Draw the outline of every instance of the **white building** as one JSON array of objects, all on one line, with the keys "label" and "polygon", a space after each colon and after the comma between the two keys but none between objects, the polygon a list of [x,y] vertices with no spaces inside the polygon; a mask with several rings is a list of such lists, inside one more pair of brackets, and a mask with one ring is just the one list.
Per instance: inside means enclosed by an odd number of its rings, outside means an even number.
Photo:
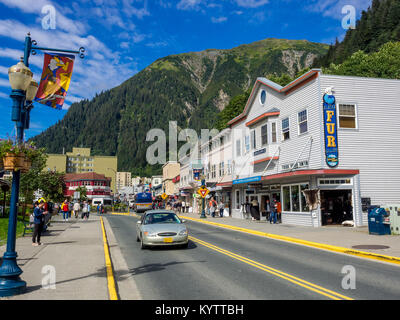
[{"label": "white building", "polygon": [[[230,122],[233,157],[233,205],[232,216],[240,217],[240,206],[248,200],[257,199],[263,211],[266,198],[281,200],[282,209],[282,223],[309,226],[320,226],[342,221],[346,219],[354,220],[355,226],[367,225],[367,204],[380,205],[400,202],[398,159],[400,155],[400,126],[397,120],[400,115],[400,81],[396,80],[326,75],[315,68],[286,86],[282,87],[264,78],[258,78],[243,113]],[[320,204],[313,212],[308,208],[303,191],[307,189],[319,189]],[[324,97],[326,107],[324,111]]]}]

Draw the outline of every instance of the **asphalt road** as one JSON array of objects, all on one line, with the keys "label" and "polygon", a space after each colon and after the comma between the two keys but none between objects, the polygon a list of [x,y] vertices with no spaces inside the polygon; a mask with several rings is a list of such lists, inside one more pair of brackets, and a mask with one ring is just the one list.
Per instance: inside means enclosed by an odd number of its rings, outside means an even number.
[{"label": "asphalt road", "polygon": [[400,267],[334,253],[246,234],[188,221],[190,241],[188,249],[164,248],[141,250],[136,238],[136,218],[124,216],[107,216],[113,230],[129,269],[143,298],[147,300],[275,300],[301,300],[305,299],[328,300],[364,299],[383,300],[400,299]]}]

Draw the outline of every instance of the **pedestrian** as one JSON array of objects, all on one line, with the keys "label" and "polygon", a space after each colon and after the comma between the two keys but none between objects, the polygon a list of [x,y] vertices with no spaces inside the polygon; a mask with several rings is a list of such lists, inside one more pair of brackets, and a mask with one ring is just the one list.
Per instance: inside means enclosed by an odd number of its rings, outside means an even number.
[{"label": "pedestrian", "polygon": [[81,219],[83,219],[87,220],[87,209],[88,211],[87,203],[85,200],[82,207],[82,212]]},{"label": "pedestrian", "polygon": [[87,219],[89,219],[89,217],[91,210],[91,205],[89,201],[87,204]]},{"label": "pedestrian", "polygon": [[67,200],[65,200],[61,206],[61,209],[63,213],[63,220],[67,222],[68,222],[69,214],[69,206]]},{"label": "pedestrian", "polygon": [[77,200],[73,206],[73,208],[76,220],[79,216],[79,212],[81,209],[80,203]]},{"label": "pedestrian", "polygon": [[216,202],[213,197],[212,197],[209,203],[210,211],[211,216],[214,218],[215,218],[215,213],[217,205]]},{"label": "pedestrian", "polygon": [[34,225],[34,229],[32,239],[32,245],[35,246],[41,245],[40,239],[44,224],[44,218],[47,213],[48,215],[48,211],[44,211],[44,207],[45,203],[46,202],[42,201],[39,203],[35,203],[34,216],[34,222],[33,220]]},{"label": "pedestrian", "polygon": [[182,201],[182,213],[185,213],[186,204],[185,201]]},{"label": "pedestrian", "polygon": [[221,199],[219,202],[218,209],[219,207],[220,218],[222,218],[224,214],[224,210],[225,206],[223,202],[222,201]]},{"label": "pedestrian", "polygon": [[251,203],[250,214],[251,212],[252,220],[260,220],[259,204],[257,200],[258,199],[253,199]]},{"label": "pedestrian", "polygon": [[69,214],[69,218],[71,218],[71,215],[73,210],[73,206],[72,202],[68,202],[68,206],[69,210],[68,208]]},{"label": "pedestrian", "polygon": [[269,197],[268,199],[267,197],[265,206],[266,214],[266,220],[269,220],[271,213],[271,205]]},{"label": "pedestrian", "polygon": [[269,221],[271,225],[273,220],[275,225],[277,221],[277,203],[276,199],[274,199],[272,204],[271,207],[271,212]]}]

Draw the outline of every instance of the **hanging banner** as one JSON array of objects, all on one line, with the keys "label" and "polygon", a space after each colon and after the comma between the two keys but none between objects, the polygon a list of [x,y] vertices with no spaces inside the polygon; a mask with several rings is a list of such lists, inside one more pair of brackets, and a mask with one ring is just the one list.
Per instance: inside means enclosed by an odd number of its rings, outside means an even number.
[{"label": "hanging banner", "polygon": [[61,110],[70,84],[74,61],[75,57],[73,55],[53,54],[45,53],[43,70],[39,87],[35,100],[35,101],[51,107],[55,109]]},{"label": "hanging banner", "polygon": [[325,146],[326,162],[329,167],[333,168],[338,166],[339,162],[338,144],[337,131],[337,124],[336,103],[336,99],[329,87],[323,97],[323,104],[325,136]]}]

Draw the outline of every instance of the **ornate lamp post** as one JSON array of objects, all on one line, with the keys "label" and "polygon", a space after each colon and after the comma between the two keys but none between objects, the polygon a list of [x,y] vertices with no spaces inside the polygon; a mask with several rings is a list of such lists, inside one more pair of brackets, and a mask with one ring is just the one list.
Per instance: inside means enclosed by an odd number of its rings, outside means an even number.
[{"label": "ornate lamp post", "polygon": [[[29,60],[30,54],[36,54],[36,50],[40,50],[64,52],[79,54],[82,59],[84,56],[84,48],[80,48],[79,51],[61,50],[57,49],[33,47],[32,45],[37,45],[36,41],[32,41],[29,32],[25,39],[25,43],[24,56],[19,63],[8,69],[9,80],[12,90],[10,96],[13,102],[11,116],[11,120],[16,123],[17,133],[17,143],[22,143],[24,139],[24,130],[29,128],[30,116],[30,112],[33,107],[32,102],[36,95],[38,88],[38,84],[32,79],[33,74],[29,68]],[[19,195],[20,177],[20,169],[13,172],[10,206],[7,245],[7,249],[3,256],[3,262],[0,268],[0,297],[11,296],[23,293],[26,289],[26,282],[20,279],[22,271],[17,264],[16,241],[16,233]]]}]

